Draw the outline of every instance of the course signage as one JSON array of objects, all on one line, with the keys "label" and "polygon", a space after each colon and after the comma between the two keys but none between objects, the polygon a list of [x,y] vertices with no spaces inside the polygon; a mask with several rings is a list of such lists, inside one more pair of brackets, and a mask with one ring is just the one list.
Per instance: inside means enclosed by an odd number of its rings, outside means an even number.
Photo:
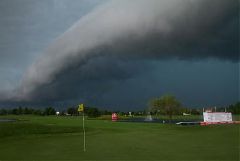
[{"label": "course signage", "polygon": [[112,113],[112,121],[117,121],[118,119],[118,117],[116,113]]},{"label": "course signage", "polygon": [[204,122],[231,122],[232,120],[232,114],[227,112],[203,112]]}]

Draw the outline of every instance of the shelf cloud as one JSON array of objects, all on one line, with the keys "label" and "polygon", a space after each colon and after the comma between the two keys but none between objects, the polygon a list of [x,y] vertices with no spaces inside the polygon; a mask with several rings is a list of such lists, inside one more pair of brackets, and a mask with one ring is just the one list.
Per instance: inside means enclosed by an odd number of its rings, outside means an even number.
[{"label": "shelf cloud", "polygon": [[80,98],[87,99],[92,92],[96,94],[108,89],[116,81],[125,80],[148,69],[141,62],[142,60],[169,59],[180,59],[190,61],[201,59],[215,58],[224,61],[239,62],[238,39],[239,13],[238,0],[133,0],[120,0],[122,1],[113,0],[97,7],[83,17],[64,33],[59,37],[46,49],[45,53],[30,66],[24,75],[20,85],[12,94],[8,95],[6,99],[20,101],[43,101],[70,100],[76,98]]}]

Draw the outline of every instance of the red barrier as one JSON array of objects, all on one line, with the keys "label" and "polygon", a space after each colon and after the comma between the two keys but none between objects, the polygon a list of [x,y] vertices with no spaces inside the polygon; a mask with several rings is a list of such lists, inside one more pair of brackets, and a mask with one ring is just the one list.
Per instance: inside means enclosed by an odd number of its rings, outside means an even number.
[{"label": "red barrier", "polygon": [[240,124],[240,121],[228,121],[224,122],[200,122],[200,125],[203,126],[211,125],[222,124]]}]

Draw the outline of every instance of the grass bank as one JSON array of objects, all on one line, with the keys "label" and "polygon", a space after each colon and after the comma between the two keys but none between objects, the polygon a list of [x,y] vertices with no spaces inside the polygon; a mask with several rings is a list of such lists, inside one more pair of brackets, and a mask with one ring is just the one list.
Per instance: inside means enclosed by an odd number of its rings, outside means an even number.
[{"label": "grass bank", "polygon": [[87,120],[86,125],[87,151],[83,153],[83,144],[82,121],[82,117],[67,117],[45,116],[7,116],[21,121],[0,123],[0,161],[11,160],[37,161],[64,160],[118,160],[171,160],[198,161],[202,160],[235,161],[239,161],[239,125],[219,125],[202,127],[200,126],[181,126],[165,124],[151,123],[137,123],[113,122],[106,120]]}]

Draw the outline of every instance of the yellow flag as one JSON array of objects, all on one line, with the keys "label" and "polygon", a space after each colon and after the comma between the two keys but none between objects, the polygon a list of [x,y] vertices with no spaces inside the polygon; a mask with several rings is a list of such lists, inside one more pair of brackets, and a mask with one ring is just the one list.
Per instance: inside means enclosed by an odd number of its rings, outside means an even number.
[{"label": "yellow flag", "polygon": [[83,104],[79,104],[81,105],[78,105],[78,112],[83,112],[84,111],[84,107]]}]

